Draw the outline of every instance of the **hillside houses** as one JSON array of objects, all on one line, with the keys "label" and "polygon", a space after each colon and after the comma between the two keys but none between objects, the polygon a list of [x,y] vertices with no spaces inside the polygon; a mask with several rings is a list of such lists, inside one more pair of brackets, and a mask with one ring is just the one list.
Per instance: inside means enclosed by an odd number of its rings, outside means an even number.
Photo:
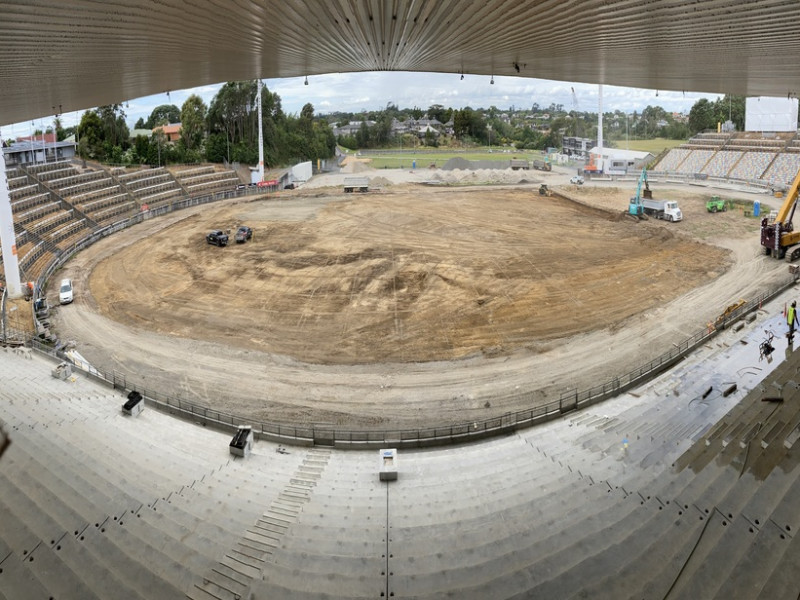
[{"label": "hillside houses", "polygon": [[[418,138],[423,138],[430,133],[436,137],[442,134],[451,135],[454,133],[452,119],[444,124],[436,119],[430,119],[426,118],[416,119],[410,118],[403,121],[393,118],[391,125],[391,132],[393,136],[401,136],[407,134],[415,134]],[[369,128],[376,126],[376,121],[368,120],[363,121],[351,121],[347,124],[343,126],[334,128],[333,132],[335,136],[355,136],[364,123]]]}]

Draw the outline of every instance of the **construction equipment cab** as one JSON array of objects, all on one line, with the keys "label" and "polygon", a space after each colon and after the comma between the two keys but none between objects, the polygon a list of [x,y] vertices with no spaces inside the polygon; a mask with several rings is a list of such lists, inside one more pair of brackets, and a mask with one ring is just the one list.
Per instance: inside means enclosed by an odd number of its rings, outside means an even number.
[{"label": "construction equipment cab", "polygon": [[785,197],[784,201],[773,223],[767,216],[761,220],[761,243],[764,254],[790,262],[800,258],[800,232],[795,232],[793,226],[793,218],[798,198],[798,188],[800,188],[800,173],[799,171]]},{"label": "construction equipment cab", "polygon": [[649,188],[649,184],[647,179],[646,168],[643,168],[639,177],[635,196],[630,199],[628,213],[633,216],[644,218],[645,211],[642,202],[642,198],[648,199],[652,199],[652,194]]}]

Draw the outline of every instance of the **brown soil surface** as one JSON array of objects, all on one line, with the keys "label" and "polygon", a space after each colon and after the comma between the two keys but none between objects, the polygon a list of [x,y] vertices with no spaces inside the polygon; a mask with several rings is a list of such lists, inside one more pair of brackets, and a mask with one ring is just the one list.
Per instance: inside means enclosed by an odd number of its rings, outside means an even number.
[{"label": "brown soil surface", "polygon": [[[556,197],[533,197],[530,189],[436,189],[424,194],[404,191],[331,200],[303,221],[286,220],[286,205],[265,202],[207,210],[102,260],[90,278],[90,289],[104,314],[128,325],[142,326],[162,334],[235,344],[240,347],[286,355],[310,363],[410,362],[457,359],[477,352],[506,353],[529,344],[615,324],[717,277],[729,264],[728,251],[677,235],[663,223],[633,221]],[[204,236],[213,227],[232,228],[244,222],[255,229],[252,241],[220,248],[206,244]]]},{"label": "brown soil surface", "polygon": [[[540,198],[536,186],[449,188],[396,185],[380,193],[345,195],[338,189],[306,189],[255,202],[232,202],[190,209],[129,228],[81,252],[64,269],[77,285],[75,305],[57,311],[56,326],[61,338],[78,340],[78,350],[98,368],[125,373],[128,383],[219,410],[272,422],[311,423],[341,427],[420,427],[482,419],[552,401],[567,388],[584,389],[630,371],[694,333],[736,299],[752,297],[787,277],[785,264],[759,256],[758,223],[736,211],[712,215],[705,212],[705,196],[690,190],[661,190],[656,197],[679,199],[686,219],[681,223],[635,222],[623,216],[631,190],[608,186],[562,186],[562,197]],[[242,222],[255,228],[254,241],[219,249],[205,244],[204,235],[211,228],[233,228]]]}]

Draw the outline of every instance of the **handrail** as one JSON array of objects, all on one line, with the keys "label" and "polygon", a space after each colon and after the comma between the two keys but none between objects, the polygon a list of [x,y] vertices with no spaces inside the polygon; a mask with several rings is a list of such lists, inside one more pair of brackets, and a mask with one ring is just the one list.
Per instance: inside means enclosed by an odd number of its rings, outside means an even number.
[{"label": "handrail", "polygon": [[[221,412],[137,386],[127,387],[125,374],[117,371],[110,373],[83,365],[75,365],[76,369],[126,392],[139,391],[147,403],[163,411],[219,428],[233,430],[242,425],[251,425],[257,437],[298,445],[333,445],[344,448],[417,447],[462,443],[504,434],[552,419],[619,394],[665,371],[716,334],[794,284],[793,279],[761,295],[722,318],[715,327],[707,327],[671,348],[667,353],[629,372],[586,390],[568,389],[561,393],[557,401],[473,422],[412,429],[366,430],[339,430],[317,425],[297,426],[288,424],[259,422],[246,417]],[[144,211],[122,221],[100,228],[62,252],[46,267],[37,280],[37,289],[43,289],[49,277],[75,253],[120,230],[153,217],[197,205],[257,193],[258,189],[246,188],[180,200],[151,210]],[[60,360],[66,358],[58,348],[49,346],[34,337],[28,341],[33,349]],[[516,394],[522,398],[533,396],[533,390]]]},{"label": "handrail", "polygon": [[[405,448],[458,444],[510,433],[519,429],[545,422],[620,394],[655,377],[677,363],[717,334],[777,295],[795,284],[793,279],[763,294],[721,318],[715,326],[708,326],[673,347],[666,353],[620,376],[616,376],[604,383],[585,390],[569,389],[562,392],[557,400],[525,409],[475,421],[411,429],[363,430],[337,429],[314,424],[305,426],[257,421],[247,417],[219,411],[184,400],[171,397],[135,384],[127,386],[127,374],[119,371],[109,372],[78,363],[73,367],[125,393],[136,391],[141,394],[147,404],[164,412],[189,420],[228,431],[234,431],[241,425],[250,425],[256,437],[293,445],[324,445],[347,449],[357,449],[389,447]],[[67,358],[55,348],[49,347],[34,338],[30,345],[36,350],[61,360]],[[534,390],[515,394],[522,399],[533,397]]]}]

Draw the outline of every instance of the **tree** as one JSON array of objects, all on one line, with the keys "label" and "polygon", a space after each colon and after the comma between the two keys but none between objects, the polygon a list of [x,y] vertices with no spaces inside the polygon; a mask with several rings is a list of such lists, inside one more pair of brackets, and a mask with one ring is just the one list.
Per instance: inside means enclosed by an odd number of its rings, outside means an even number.
[{"label": "tree", "polygon": [[[205,146],[206,160],[218,162],[229,160],[252,164],[257,163],[259,154],[258,143],[258,115],[256,97],[259,83],[251,80],[247,81],[229,82],[222,86],[210,103],[206,116],[208,135]],[[261,104],[265,163],[269,165],[282,164],[299,159],[327,158],[334,155],[336,141],[327,119],[315,117],[313,104],[308,103],[303,107],[299,116],[287,116],[282,112],[280,96],[263,87],[261,93]]]},{"label": "tree", "polygon": [[193,94],[187,98],[182,107],[180,119],[181,125],[181,140],[184,146],[188,150],[196,150],[200,148],[203,142],[205,135],[205,128],[207,108],[204,102],[199,96]]},{"label": "tree", "polygon": [[715,128],[714,108],[711,102],[707,99],[701,97],[692,107],[689,114],[689,128],[692,134],[700,132],[706,129],[711,129]]},{"label": "tree", "polygon": [[158,126],[179,123],[181,117],[181,113],[177,106],[172,104],[158,105],[151,113],[143,128],[152,129]]},{"label": "tree", "polygon": [[714,115],[715,123],[723,123],[731,119],[737,130],[744,131],[745,112],[746,100],[744,96],[726,95],[722,98],[717,99],[714,104]]},{"label": "tree", "polygon": [[356,142],[358,147],[364,148],[369,146],[371,138],[369,128],[366,122],[363,120],[359,129],[355,135]]},{"label": "tree", "polygon": [[468,107],[461,110],[456,110],[453,117],[454,121],[454,134],[458,139],[462,139],[470,133],[471,115],[472,110]]},{"label": "tree", "polygon": [[103,140],[105,148],[104,157],[98,157],[102,159],[110,156],[114,147],[118,146],[123,149],[129,147],[129,130],[125,120],[125,114],[121,104],[115,104],[97,107],[96,112],[101,121],[103,130]]},{"label": "tree", "polygon": [[97,112],[93,111],[86,111],[82,117],[78,129],[79,142],[78,149],[79,155],[84,158],[97,159],[102,158],[104,137],[103,124]]},{"label": "tree", "polygon": [[314,106],[310,103],[306,103],[301,110],[300,117],[298,123],[299,128],[306,137],[311,137],[313,133]]},{"label": "tree", "polygon": [[449,120],[451,111],[450,109],[446,109],[440,104],[434,104],[428,108],[427,114],[430,119],[435,119],[442,123],[446,123]]}]

